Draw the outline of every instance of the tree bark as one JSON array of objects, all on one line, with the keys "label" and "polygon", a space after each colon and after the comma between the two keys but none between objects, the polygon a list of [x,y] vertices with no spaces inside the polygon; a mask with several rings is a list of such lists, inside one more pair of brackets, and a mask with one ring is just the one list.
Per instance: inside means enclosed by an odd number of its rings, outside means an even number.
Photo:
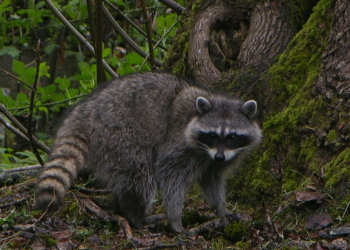
[{"label": "tree bark", "polygon": [[[226,26],[230,30],[234,29],[238,30],[240,26],[240,23],[246,19],[247,13],[247,6],[242,4],[232,4],[224,2],[220,2],[210,6],[197,16],[198,18],[193,27],[190,35],[189,42],[188,67],[194,79],[203,84],[209,86],[219,78],[221,73],[214,63],[211,57],[209,47],[210,49],[211,36],[214,29],[218,30]],[[239,44],[230,44],[230,46],[239,46]],[[224,52],[220,56],[225,57]],[[226,24],[230,22],[230,26]],[[222,51],[219,47],[218,51]]]},{"label": "tree bark", "polygon": [[[171,51],[175,52],[165,64],[167,68],[192,77],[205,85],[227,91],[243,97],[257,100],[259,109],[259,119],[264,130],[264,141],[259,153],[252,156],[251,160],[231,182],[229,188],[237,191],[231,196],[245,203],[278,202],[284,193],[306,188],[305,183],[310,183],[318,189],[326,188],[334,190],[334,196],[346,197],[349,188],[350,166],[350,105],[348,101],[350,93],[350,3],[346,0],[283,1],[246,2],[238,1],[209,1],[196,8],[196,14],[185,14],[184,25]],[[187,67],[182,66],[185,60]],[[188,33],[188,40],[184,39]]]}]

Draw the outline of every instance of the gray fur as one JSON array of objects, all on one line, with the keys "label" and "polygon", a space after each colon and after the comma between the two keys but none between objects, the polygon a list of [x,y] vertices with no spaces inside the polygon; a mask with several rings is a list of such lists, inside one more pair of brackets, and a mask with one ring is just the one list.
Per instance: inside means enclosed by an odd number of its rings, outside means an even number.
[{"label": "gray fur", "polygon": [[[235,97],[218,94],[170,74],[160,73],[146,73],[126,76],[112,81],[79,104],[70,112],[59,129],[51,154],[51,160],[45,164],[45,169],[39,178],[36,189],[36,208],[56,210],[77,175],[86,168],[108,188],[112,188],[115,199],[116,211],[127,217],[133,226],[141,228],[143,219],[149,210],[158,188],[161,192],[171,227],[178,232],[182,230],[181,217],[186,188],[196,181],[201,185],[208,204],[216,210],[219,216],[225,216],[225,180],[229,169],[235,169],[244,155],[260,143],[262,135],[260,128],[252,119],[252,103],[245,104]],[[239,147],[231,146],[229,150],[222,146],[229,138],[237,136],[242,142]],[[211,131],[216,131],[217,140],[209,138]],[[208,141],[217,148],[210,148],[204,141]]]}]

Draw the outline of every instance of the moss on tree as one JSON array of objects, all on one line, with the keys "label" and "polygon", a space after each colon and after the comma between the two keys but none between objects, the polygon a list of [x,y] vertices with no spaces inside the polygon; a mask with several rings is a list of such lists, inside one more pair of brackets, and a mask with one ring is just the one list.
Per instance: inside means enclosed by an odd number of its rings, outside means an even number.
[{"label": "moss on tree", "polygon": [[260,153],[255,154],[241,170],[241,174],[231,179],[230,187],[234,190],[241,190],[238,195],[233,194],[231,198],[238,199],[245,196],[244,201],[260,202],[267,199],[273,202],[279,202],[281,194],[305,188],[306,185],[312,184],[312,174],[319,175],[321,165],[316,138],[317,130],[321,129],[328,121],[324,114],[327,109],[325,100],[314,93],[314,84],[320,68],[322,53],[326,48],[332,20],[332,16],[328,13],[334,4],[333,0],[323,0],[318,3],[308,21],[290,43],[287,50],[280,56],[275,64],[271,66],[261,81],[267,83],[268,89],[263,89],[271,96],[269,105],[267,105],[266,118],[263,122],[264,140]]}]

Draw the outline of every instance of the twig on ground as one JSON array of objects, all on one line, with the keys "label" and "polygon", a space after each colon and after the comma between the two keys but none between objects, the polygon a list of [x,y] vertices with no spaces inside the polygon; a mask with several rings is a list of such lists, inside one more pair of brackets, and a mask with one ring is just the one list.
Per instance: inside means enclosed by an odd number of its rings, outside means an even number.
[{"label": "twig on ground", "polygon": [[221,228],[222,228],[232,222],[235,221],[239,220],[239,216],[238,216],[235,214],[229,214],[225,216],[225,217],[212,220],[201,224],[195,227],[188,229],[189,232],[197,235],[201,234],[210,230],[218,230]]},{"label": "twig on ground", "polygon": [[86,210],[95,215],[99,218],[107,222],[114,220],[118,222],[123,231],[125,236],[128,240],[132,238],[132,232],[129,224],[127,220],[124,218],[120,216],[116,215],[112,217],[104,211],[90,199],[85,197],[77,197],[79,198],[79,202],[84,206]]},{"label": "twig on ground", "polygon": [[3,170],[3,173],[7,173],[20,172],[25,172],[33,170],[41,169],[43,167],[40,165],[32,165],[28,166],[20,167],[8,169]]},{"label": "twig on ground", "polygon": [[26,201],[28,199],[25,197],[21,199],[16,201],[4,204],[2,204],[0,205],[0,209],[1,209],[11,206],[15,205],[20,204]]},{"label": "twig on ground", "polygon": [[19,182],[23,182],[21,177],[32,177],[37,175],[39,171],[42,167],[41,165],[32,165],[34,166],[18,167],[19,168],[5,169],[0,171],[0,187],[5,186],[16,184]]},{"label": "twig on ground", "polygon": [[111,193],[111,189],[88,189],[77,186],[74,187],[78,190],[79,190],[79,192],[86,194],[109,194]]},{"label": "twig on ground", "polygon": [[[22,177],[26,176],[28,177],[32,177],[37,175],[39,171],[33,170],[23,173],[9,173],[3,172],[5,173],[0,174],[0,187],[5,186],[12,185],[18,183],[22,181]],[[41,165],[40,168],[42,168]]]},{"label": "twig on ground", "polygon": [[157,214],[149,216],[144,219],[144,222],[146,225],[154,223],[162,220],[167,218],[166,214],[162,213],[158,214]]}]

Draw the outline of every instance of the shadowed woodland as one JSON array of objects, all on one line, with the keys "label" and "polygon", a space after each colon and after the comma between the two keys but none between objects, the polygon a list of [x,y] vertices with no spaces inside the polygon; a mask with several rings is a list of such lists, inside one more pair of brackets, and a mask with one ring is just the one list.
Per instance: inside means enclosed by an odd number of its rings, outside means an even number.
[{"label": "shadowed woodland", "polygon": [[[349,249],[350,239],[350,114],[350,3],[346,0],[298,0],[244,1],[240,0],[140,1],[56,1],[0,1],[0,122],[0,168],[0,249],[275,249]],[[33,210],[35,181],[42,164],[46,159],[60,117],[65,110],[89,93],[102,82],[128,73],[152,70],[168,71],[191,78],[209,87],[238,96],[245,100],[254,99],[258,104],[258,121],[264,132],[263,143],[228,180],[226,209],[233,213],[220,220],[205,203],[197,188],[189,190],[186,199],[183,220],[186,231],[178,235],[171,232],[164,214],[161,197],[155,200],[151,215],[145,220],[145,230],[132,230],[124,219],[109,210],[109,191],[96,189],[90,176],[82,176],[71,190],[57,213],[46,215]]]}]

